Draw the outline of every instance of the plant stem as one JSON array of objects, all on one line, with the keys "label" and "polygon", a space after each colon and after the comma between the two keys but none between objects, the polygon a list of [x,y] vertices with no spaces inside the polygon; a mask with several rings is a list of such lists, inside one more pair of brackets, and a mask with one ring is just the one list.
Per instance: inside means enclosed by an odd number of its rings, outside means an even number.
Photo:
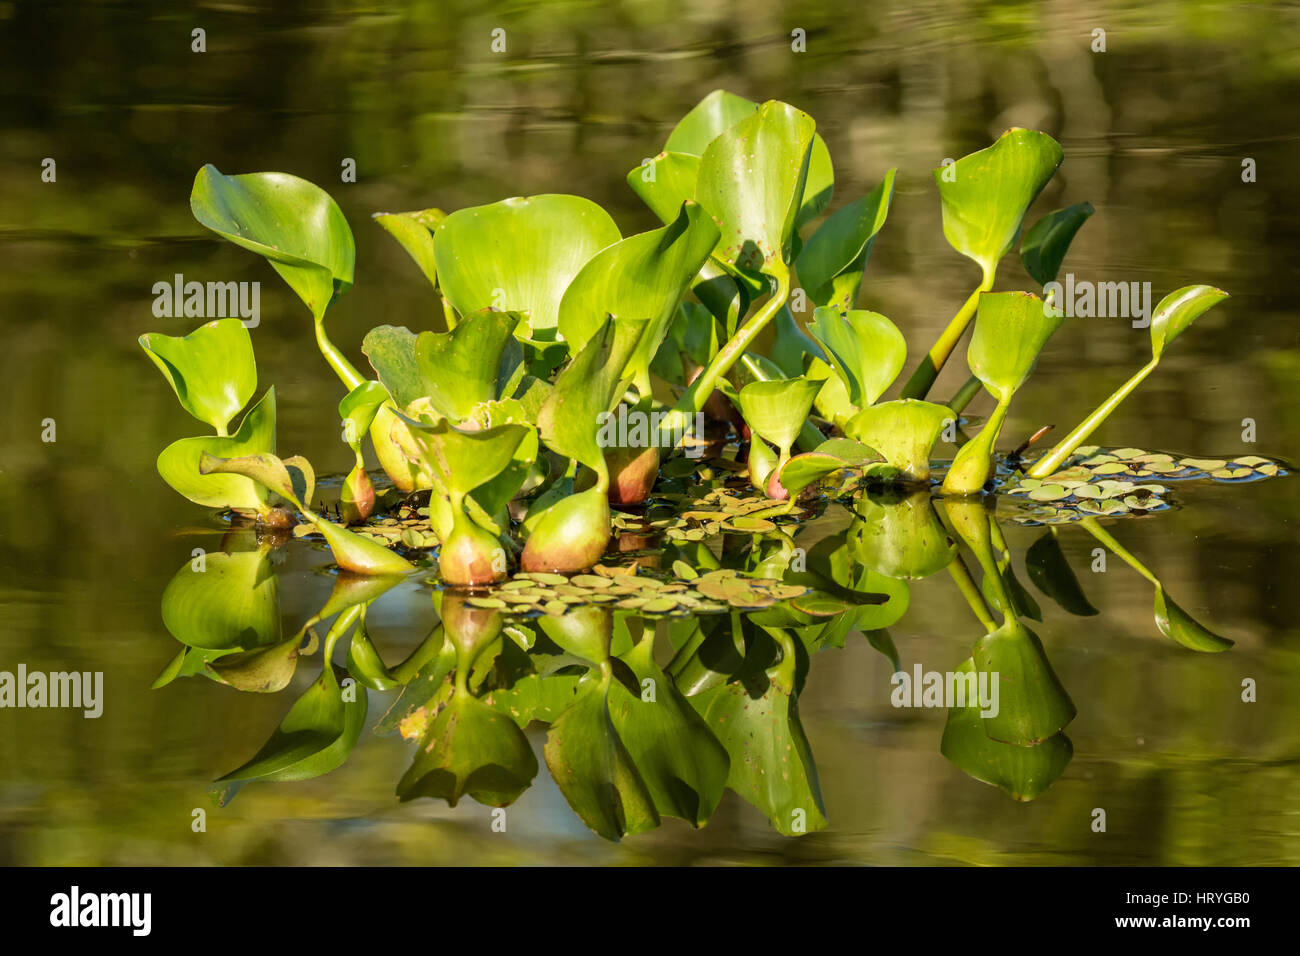
[{"label": "plant stem", "polygon": [[942,491],[949,495],[966,495],[979,493],[989,479],[993,466],[993,451],[1010,403],[1001,400],[979,434],[961,447],[943,482]]},{"label": "plant stem", "polygon": [[992,612],[959,553],[948,566],[950,574],[975,614],[988,633],[992,633],[998,628],[992,616]]},{"label": "plant stem", "polygon": [[1095,538],[1151,583],[1158,588],[1161,586],[1159,580],[1134,556],[1122,546],[1115,538],[1102,528],[1095,517],[1089,517],[1082,520],[1078,523]]},{"label": "plant stem", "polygon": [[982,388],[982,382],[973,374],[957,391],[947,405],[958,417],[976,396]]},{"label": "plant stem", "polygon": [[720,378],[724,376],[751,345],[759,333],[787,302],[789,293],[789,274],[785,272],[776,277],[777,288],[759,311],[746,321],[679,398],[668,414],[660,421],[660,448],[668,434],[684,433],[690,417],[702,410]]},{"label": "plant stem", "polygon": [[1136,373],[1099,406],[1073,430],[1046,454],[1033,463],[1026,473],[1029,478],[1041,479],[1055,472],[1064,460],[1070,456],[1115,409],[1157,366],[1159,360],[1154,358]]},{"label": "plant stem", "polygon": [[960,340],[977,309],[980,294],[992,289],[996,269],[989,269],[985,274],[983,281],[971,294],[955,315],[906,384],[901,394],[901,398],[924,399],[944,365]]},{"label": "plant stem", "polygon": [[319,349],[327,361],[350,392],[366,380],[334,345],[325,334],[323,316],[315,320],[315,333]]}]

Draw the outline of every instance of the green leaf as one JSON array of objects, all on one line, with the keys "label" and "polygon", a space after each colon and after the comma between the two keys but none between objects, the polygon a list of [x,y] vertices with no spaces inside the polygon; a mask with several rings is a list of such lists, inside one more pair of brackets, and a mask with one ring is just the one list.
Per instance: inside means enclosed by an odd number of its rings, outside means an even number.
[{"label": "green leaf", "polygon": [[380,382],[388,390],[398,408],[406,408],[414,401],[427,395],[426,381],[417,361],[415,348],[417,336],[405,327],[383,325],[370,330],[363,339],[362,352],[366,355]]},{"label": "green leaf", "polygon": [[1190,285],[1177,290],[1167,295],[1158,303],[1151,319],[1150,330],[1153,358],[1158,360],[1162,355],[1164,349],[1189,327],[1198,318],[1215,305],[1229,297],[1226,292],[1206,285]]},{"label": "green leaf", "polygon": [[531,429],[523,424],[505,424],[481,430],[460,430],[445,417],[432,424],[404,417],[415,440],[428,451],[428,457],[456,507],[463,497],[496,477],[511,464],[516,451]]},{"label": "green leaf", "polygon": [[790,244],[805,188],[815,124],[811,117],[787,104],[769,100],[756,113],[724,132],[707,147],[701,161],[696,197],[717,222],[722,238],[714,255],[748,277],[788,275],[791,251]]},{"label": "green leaf", "polygon": [[941,197],[945,237],[956,250],[980,264],[986,278],[992,275],[998,262],[1016,242],[1027,210],[1063,161],[1063,152],[1059,144],[1047,134],[1014,127],[1007,131],[991,146],[966,156],[933,172]]},{"label": "green leaf", "polygon": [[568,366],[561,372],[538,414],[537,427],[544,443],[562,457],[571,458],[592,469],[607,483],[608,477],[603,450],[598,440],[599,416],[609,411],[626,388],[625,368],[645,327],[645,320],[619,320],[607,319]]},{"label": "green leaf", "polygon": [[787,456],[811,410],[812,404],[822,384],[799,376],[798,378],[751,382],[740,390],[738,397],[742,413],[751,429],[761,437],[775,444],[782,453],[783,458]]},{"label": "green leaf", "polygon": [[862,310],[854,310],[842,314],[834,308],[817,308],[814,313],[814,320],[809,326],[809,331],[825,349],[827,356],[845,385],[851,402],[858,407],[872,406],[898,376],[906,359],[906,343],[902,334],[889,319],[878,313]]},{"label": "green leaf", "polygon": [[669,136],[664,151],[685,153],[698,156],[703,154],[711,142],[724,132],[753,115],[759,109],[756,102],[721,89],[716,89],[708,94],[679,121]]},{"label": "green leaf", "polygon": [[214,782],[213,790],[223,791],[222,804],[242,785],[253,780],[272,781],[299,781],[321,776],[340,767],[357,742],[365,720],[368,699],[364,692],[357,693],[354,701],[345,701],[338,677],[343,674],[327,662],[322,674],[294,704],[272,737],[250,761]]},{"label": "green leaf", "polygon": [[642,777],[660,815],[682,818],[696,827],[703,826],[712,815],[722,797],[729,771],[729,758],[724,747],[670,679],[653,661],[653,637],[649,634],[622,656],[643,689],[637,697],[616,681],[610,685],[609,710],[613,724]]},{"label": "green leaf", "polygon": [[423,210],[391,214],[385,213],[375,213],[372,218],[398,241],[415,262],[432,286],[437,286],[437,274],[434,253],[434,232],[446,215],[443,211],[431,208]]},{"label": "green leaf", "polygon": [[1155,595],[1155,621],[1161,633],[1187,648],[1196,651],[1214,653],[1226,651],[1233,646],[1234,642],[1208,630],[1168,597],[1162,585],[1157,584]]},{"label": "green leaf", "polygon": [[979,298],[975,328],[968,351],[968,362],[972,371],[999,402],[1007,402],[1033,371],[1042,348],[1064,321],[1064,314],[1060,310],[1046,309],[1041,298],[1026,292],[982,293]]},{"label": "green leaf", "polygon": [[855,519],[849,527],[847,539],[849,551],[860,565],[887,577],[898,579],[920,579],[935,573],[950,564],[956,554],[956,546],[942,526],[930,498],[929,490],[925,489],[903,496],[866,494],[854,505]]},{"label": "green leaf", "polygon": [[556,784],[573,810],[589,828],[604,838],[617,841],[625,835],[648,831],[661,823],[653,798],[611,719],[607,697],[612,678],[592,679],[580,686],[572,704],[550,726],[545,747],[546,762]]},{"label": "green leaf", "polygon": [[[929,479],[931,451],[946,423],[955,417],[947,407],[914,399],[902,399],[871,406],[863,409],[845,424],[845,432],[847,436],[876,450],[896,476],[913,481],[925,481]],[[887,476],[887,472],[881,471],[882,476]]]},{"label": "green leaf", "polygon": [[213,650],[246,650],[280,642],[279,581],[265,550],[230,553],[216,552],[203,555],[199,570],[194,567],[197,559],[186,562],[167,584],[161,600],[161,613],[165,627],[177,640],[190,647]]},{"label": "green leaf", "polygon": [[1025,562],[1030,580],[1046,595],[1050,597],[1069,613],[1080,616],[1092,616],[1098,614],[1097,609],[1090,604],[1064,554],[1054,531],[1050,528],[1030,546],[1025,555]]},{"label": "green leaf", "polygon": [[[940,747],[941,753],[964,772],[978,780],[998,787],[1018,801],[1030,801],[1041,795],[1063,774],[1073,755],[1072,744],[1064,734],[1057,734],[1034,746],[1018,746],[991,739],[985,731],[986,719],[980,716],[980,707],[976,704],[950,708]],[[974,662],[968,658],[956,671],[957,675],[975,674]]]},{"label": "green leaf", "polygon": [[204,226],[236,244],[264,256],[319,320],[335,295],[345,293],[353,283],[355,249],[351,231],[339,207],[327,193],[308,181],[284,173],[259,173],[225,176],[209,163],[197,173],[191,196],[191,209],[196,219]]},{"label": "green leaf", "polygon": [[982,637],[976,642],[973,655],[975,670],[981,674],[997,675],[998,690],[997,713],[983,719],[986,733],[991,739],[1020,746],[1037,744],[1059,733],[1076,715],[1075,707],[1054,672],[1038,637],[1012,616],[995,631]]},{"label": "green leaf", "polygon": [[207,436],[182,439],[169,445],[157,458],[157,469],[162,478],[180,494],[199,505],[214,508],[228,508],[265,513],[269,508],[266,494],[260,486],[246,478],[235,475],[205,475],[200,473],[200,459],[206,454],[222,457],[236,457],[275,450],[276,412],[275,389],[271,386],[260,401],[245,414],[236,433],[229,437]]},{"label": "green leaf", "polygon": [[521,316],[512,312],[482,311],[462,314],[464,318],[453,330],[444,333],[422,332],[415,341],[416,364],[423,382],[422,392],[440,413],[458,421],[468,418],[478,405],[497,398],[501,363]]},{"label": "green leaf", "polygon": [[[296,485],[287,463],[273,454],[266,453],[223,459],[205,453],[200,459],[199,470],[203,475],[230,474],[244,476],[292,503],[301,510],[310,508],[310,490],[302,480]],[[300,494],[305,491],[308,496],[305,500]]]},{"label": "green leaf", "polygon": [[577,196],[550,194],[524,198],[511,198],[492,204],[459,210],[447,216],[435,233],[435,256],[439,281],[445,295],[461,316],[487,308],[528,313],[528,325],[519,332],[527,338],[556,326],[560,301],[567,286],[594,254],[621,239],[617,226],[599,205]]},{"label": "green leaf", "polygon": [[1093,213],[1094,209],[1090,203],[1084,202],[1047,214],[1025,233],[1020,246],[1020,254],[1025,270],[1041,287],[1056,280],[1060,267],[1077,232]]},{"label": "green leaf", "polygon": [[218,434],[225,435],[230,421],[245,405],[256,389],[257,376],[252,344],[248,330],[238,318],[224,318],[206,323],[183,338],[151,333],[140,336],[139,343],[149,357],[165,376],[185,410],[199,420],[211,424]]},{"label": "green leaf", "polygon": [[609,316],[649,320],[631,363],[640,375],[648,375],[650,361],[667,332],[682,297],[693,282],[719,239],[718,229],[706,212],[695,202],[687,202],[668,226],[621,240],[596,254],[582,269],[565,292],[559,308],[558,329],[576,355]]},{"label": "green leaf", "polygon": [[421,739],[414,761],[397,785],[397,794],[403,802],[422,796],[443,798],[453,808],[465,793],[481,804],[497,807],[510,805],[530,786],[539,769],[535,755],[521,729],[508,717],[466,692],[458,690],[439,712]]},{"label": "green leaf", "polygon": [[805,243],[798,256],[797,265],[799,280],[810,298],[816,305],[827,306],[843,311],[851,310],[855,304],[874,238],[885,223],[892,197],[897,169],[890,169],[877,187],[868,195],[845,206],[830,216]]},{"label": "green leaf", "polygon": [[827,821],[812,753],[801,723],[793,686],[793,661],[786,667],[778,665],[750,680],[735,680],[688,698],[724,746],[729,756],[728,787],[764,813],[777,831],[789,837],[826,828]]},{"label": "green leaf", "polygon": [[339,414],[345,426],[345,435],[350,445],[357,451],[363,437],[369,430],[380,407],[390,400],[389,391],[379,382],[371,380],[363,383],[352,390],[340,403],[338,407]]},{"label": "green leaf", "polygon": [[626,180],[631,188],[662,222],[671,223],[679,214],[684,202],[694,200],[700,165],[700,156],[665,151],[627,173]]}]

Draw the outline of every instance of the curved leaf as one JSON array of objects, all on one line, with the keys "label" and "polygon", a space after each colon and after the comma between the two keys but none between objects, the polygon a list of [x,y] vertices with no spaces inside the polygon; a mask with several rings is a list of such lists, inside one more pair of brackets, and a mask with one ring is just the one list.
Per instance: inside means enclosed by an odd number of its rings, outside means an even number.
[{"label": "curved leaf", "polygon": [[190,647],[213,650],[247,650],[280,642],[279,578],[274,572],[267,552],[259,550],[232,553],[214,552],[203,556],[203,571],[195,570],[193,561],[188,562],[169,580],[161,600],[161,612],[164,625],[177,640]]},{"label": "curved leaf", "polygon": [[738,401],[746,422],[755,433],[777,446],[783,458],[787,456],[808,416],[814,399],[821,388],[821,383],[801,377],[797,378],[750,382],[738,392]]},{"label": "curved leaf", "polygon": [[898,376],[906,359],[906,343],[902,334],[890,320],[881,314],[864,310],[857,310],[841,313],[832,308],[817,308],[814,313],[814,320],[809,326],[809,331],[825,349],[827,356],[844,383],[851,403],[860,407],[872,406]]},{"label": "curved leaf", "polygon": [[897,168],[888,171],[879,185],[866,196],[849,204],[832,214],[804,244],[797,258],[798,279],[815,305],[832,307],[843,311],[851,309],[855,304],[874,238],[884,224],[892,198]]},{"label": "curved leaf", "polygon": [[459,210],[447,216],[435,233],[435,257],[440,285],[452,306],[462,316],[487,308],[528,313],[527,328],[519,331],[527,337],[555,328],[561,299],[568,285],[594,254],[622,238],[615,223],[599,205],[577,196],[548,194],[525,198],[511,198],[492,204]]},{"label": "curved leaf", "polygon": [[438,209],[431,208],[423,210],[392,214],[375,212],[372,217],[378,224],[397,240],[414,261],[432,286],[437,286],[437,274],[434,253],[434,232],[447,214]]},{"label": "curved leaf", "polygon": [[230,421],[245,405],[256,389],[257,376],[252,344],[248,330],[238,318],[224,318],[206,323],[183,338],[151,333],[140,336],[139,343],[149,357],[165,376],[185,410],[199,420],[209,424],[223,436]]},{"label": "curved leaf", "polygon": [[1164,349],[1189,327],[1198,318],[1215,305],[1229,297],[1226,292],[1206,285],[1190,285],[1177,290],[1165,296],[1157,305],[1152,315],[1150,329],[1153,358],[1158,360],[1162,355]]},{"label": "curved leaf", "polygon": [[701,160],[696,197],[717,222],[722,238],[714,255],[749,277],[787,275],[791,240],[805,188],[815,124],[811,117],[787,104],[769,100],[758,111],[718,136],[706,149]]},{"label": "curved leaf", "polygon": [[1059,144],[1048,134],[1012,127],[992,145],[933,171],[942,201],[944,235],[955,249],[980,264],[986,278],[992,275],[997,263],[1016,242],[1027,210],[1063,161],[1063,152]]},{"label": "curved leaf", "polygon": [[205,454],[221,457],[240,457],[244,455],[275,451],[276,392],[271,386],[259,402],[247,412],[235,434],[229,437],[209,436],[182,439],[169,445],[157,458],[157,469],[162,478],[175,490],[196,504],[213,508],[231,508],[264,513],[268,510],[267,495],[260,485],[244,477],[228,474],[205,475],[200,472],[200,461]]},{"label": "curved leaf", "polygon": [[1038,296],[1024,292],[986,293],[979,296],[976,324],[968,350],[968,363],[973,373],[999,402],[1007,402],[1033,371],[1042,348],[1064,321],[1064,312],[1047,308]]},{"label": "curved leaf", "polygon": [[259,173],[225,176],[209,163],[196,176],[191,196],[192,215],[204,226],[236,244],[266,257],[318,320],[323,316],[334,295],[346,292],[353,283],[355,251],[352,233],[339,207],[325,191],[304,179],[281,173]]},{"label": "curved leaf", "polygon": [[1077,232],[1093,213],[1094,209],[1090,203],[1084,202],[1045,215],[1025,233],[1020,246],[1020,254],[1025,270],[1041,287],[1056,280],[1060,267]]}]

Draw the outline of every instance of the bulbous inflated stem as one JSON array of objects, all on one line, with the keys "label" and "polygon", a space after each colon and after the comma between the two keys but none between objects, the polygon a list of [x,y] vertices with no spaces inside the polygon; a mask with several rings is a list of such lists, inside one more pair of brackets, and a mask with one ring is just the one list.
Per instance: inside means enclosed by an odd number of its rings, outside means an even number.
[{"label": "bulbous inflated stem", "polygon": [[506,565],[503,548],[495,536],[462,514],[457,517],[450,535],[442,545],[439,555],[439,574],[445,582],[456,587],[479,587],[489,585],[506,577]]},{"label": "bulbous inflated stem", "polygon": [[374,485],[364,468],[357,466],[349,473],[341,489],[340,502],[340,513],[347,524],[359,524],[365,522],[373,512],[376,495]]},{"label": "bulbous inflated stem", "polygon": [[463,596],[444,592],[439,612],[446,634],[458,652],[458,667],[469,668],[482,650],[500,633],[502,626],[502,616],[495,610],[478,608],[468,604]]},{"label": "bulbous inflated stem", "polygon": [[979,493],[990,478],[994,468],[993,449],[1000,432],[1007,410],[1007,403],[999,403],[980,433],[960,449],[943,481],[942,490],[946,495],[969,495]]},{"label": "bulbous inflated stem", "polygon": [[528,539],[521,558],[522,569],[527,572],[549,572],[572,573],[586,570],[599,561],[610,538],[610,511],[606,492],[597,486],[558,501],[544,513]]},{"label": "bulbous inflated stem", "polygon": [[407,494],[415,490],[432,487],[429,476],[411,462],[393,438],[393,428],[406,429],[406,425],[397,418],[392,407],[387,405],[380,408],[376,414],[370,429],[370,434],[376,455],[382,468],[400,492]]},{"label": "bulbous inflated stem", "polygon": [[748,462],[748,472],[751,483],[755,489],[767,489],[769,481],[776,473],[778,458],[775,452],[762,440],[753,435],[750,444]]},{"label": "bulbous inflated stem", "polygon": [[615,505],[630,505],[643,503],[649,496],[657,479],[660,460],[659,449],[653,446],[642,449],[630,448],[610,449],[604,456],[610,473],[609,502]]}]

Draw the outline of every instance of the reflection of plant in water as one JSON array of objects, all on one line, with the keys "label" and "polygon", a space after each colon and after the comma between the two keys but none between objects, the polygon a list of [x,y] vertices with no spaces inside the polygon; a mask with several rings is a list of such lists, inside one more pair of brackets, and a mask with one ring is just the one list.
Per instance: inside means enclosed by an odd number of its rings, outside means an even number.
[{"label": "reflection of plant in water", "polygon": [[[334,513],[315,503],[315,471],[303,457],[277,458],[273,389],[230,426],[257,390],[250,336],[236,319],[212,321],[184,338],[147,334],[140,342],[187,410],[216,434],[178,440],[157,459],[161,477],[193,502],[236,514],[255,542],[180,570],[163,595],[163,620],[185,646],[156,682],[200,674],[243,690],[274,693],[288,686],[302,657],[323,648],[322,670],[259,753],[217,783],[226,798],[248,781],[301,780],[337,769],[357,742],[370,694],[398,694],[381,726],[418,743],[397,794],[510,805],[540,771],[526,728],[546,724],[545,764],[585,825],[609,839],[654,828],[665,815],[704,825],[729,787],[789,835],[825,827],[827,818],[798,704],[813,656],[859,632],[900,671],[900,654],[889,631],[910,606],[910,582],[945,571],[982,630],[952,677],[979,687],[1000,676],[996,713],[969,698],[952,703],[940,750],[964,772],[1032,800],[1064,772],[1073,751],[1064,730],[1076,711],[1029,622],[1043,620],[990,506],[1018,523],[1045,527],[1024,558],[1029,582],[1071,614],[1096,615],[1059,546],[1060,526],[1074,521],[1152,583],[1157,629],[1190,650],[1221,651],[1231,644],[1190,618],[1098,519],[1170,508],[1168,482],[1198,478],[1237,482],[1284,473],[1266,458],[1199,459],[1082,444],[1157,365],[1166,346],[1226,294],[1192,285],[1163,298],[1151,318],[1151,362],[1036,462],[995,451],[1010,405],[1063,320],[1049,289],[1091,207],[1081,202],[1024,226],[1030,207],[1064,158],[1049,135],[1019,128],[935,173],[947,242],[981,268],[981,281],[893,398],[885,399],[907,363],[907,340],[885,315],[856,307],[869,257],[889,212],[896,172],[825,218],[835,182],[829,152],[810,117],[784,102],[757,103],[717,91],[682,118],[660,153],[626,178],[664,225],[626,238],[600,206],[572,195],[522,197],[445,214],[436,208],[375,217],[412,257],[439,300],[446,331],[377,326],[362,343],[375,378],[361,374],[326,335],[327,310],[353,284],[354,240],[340,209],[321,188],[286,174],[223,175],[208,165],[197,175],[190,205],[203,226],[267,259],[310,311],[317,347],[347,390],[337,407],[351,461]],[[280,633],[272,550],[297,518],[296,532],[324,538],[341,573],[328,603],[289,638]],[[439,624],[407,659],[390,667],[365,618],[372,601],[436,559]],[[973,377],[946,404],[927,399],[931,386],[973,324],[966,359]],[[1044,293],[992,291],[1000,262],[1018,242],[1022,264]],[[961,433],[960,413],[981,388],[998,404],[973,440]],[[600,423],[613,411],[640,423],[639,438],[609,448]],[[833,533],[811,535],[807,520],[833,506],[845,520]],[[394,488],[380,493],[365,466],[363,435]],[[792,310],[794,289],[813,306],[804,329]],[[959,448],[951,465],[931,461],[941,439]],[[755,348],[767,328],[774,341],[766,356]]]}]

